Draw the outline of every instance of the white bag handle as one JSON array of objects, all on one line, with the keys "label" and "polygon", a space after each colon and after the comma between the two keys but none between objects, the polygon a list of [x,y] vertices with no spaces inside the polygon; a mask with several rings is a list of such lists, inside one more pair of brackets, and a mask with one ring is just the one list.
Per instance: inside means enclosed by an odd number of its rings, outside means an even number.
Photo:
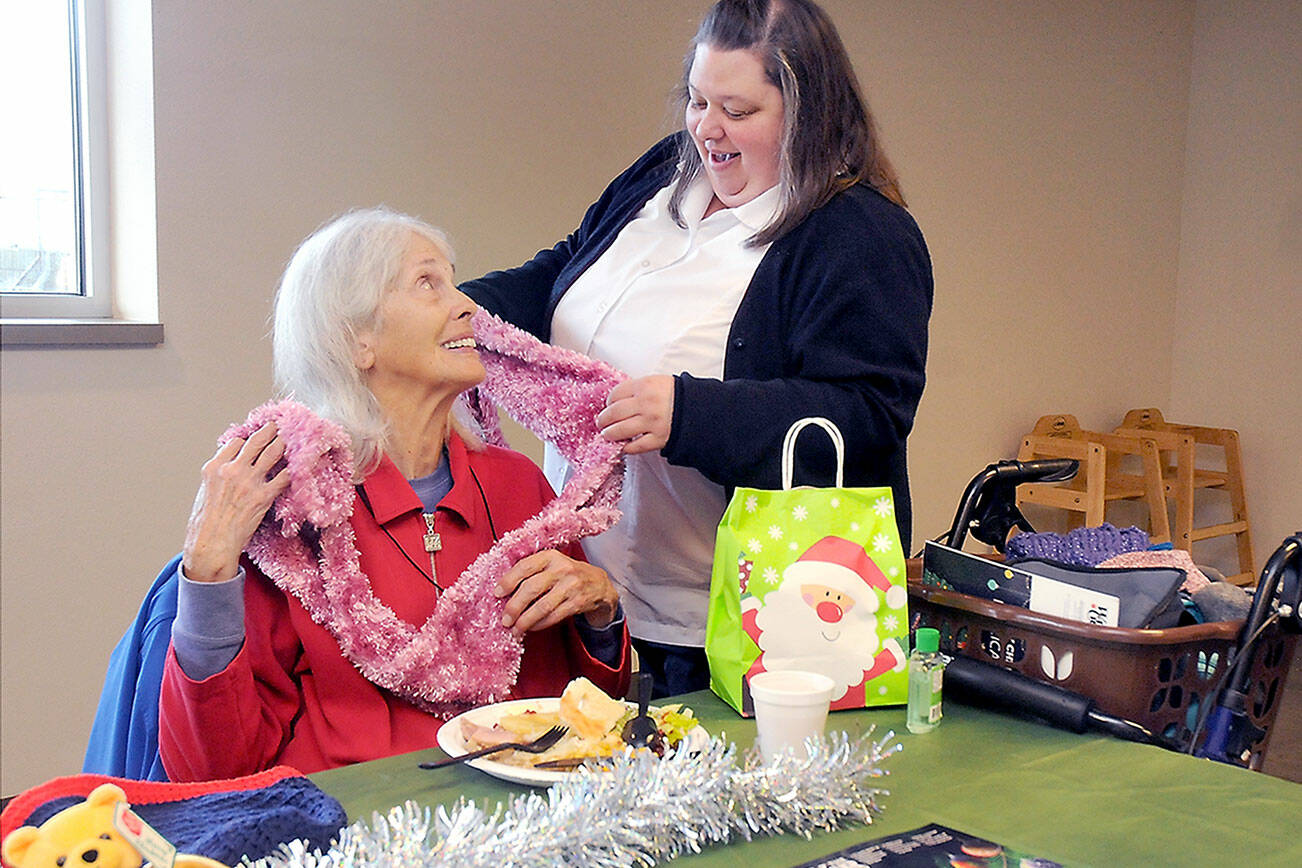
[{"label": "white bag handle", "polygon": [[792,424],[785,436],[782,452],[782,490],[790,490],[792,486],[794,467],[794,452],[796,439],[804,428],[812,424],[822,428],[832,440],[836,454],[835,488],[843,487],[844,454],[845,450],[843,438],[838,428],[829,419],[822,417],[805,417]]}]

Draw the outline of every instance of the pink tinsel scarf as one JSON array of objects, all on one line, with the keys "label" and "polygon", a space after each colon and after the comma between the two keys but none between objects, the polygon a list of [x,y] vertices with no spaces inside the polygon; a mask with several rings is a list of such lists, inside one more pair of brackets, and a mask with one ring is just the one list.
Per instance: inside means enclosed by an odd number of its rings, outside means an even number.
[{"label": "pink tinsel scarf", "polygon": [[560,495],[518,528],[503,535],[492,548],[478,557],[440,598],[431,617],[419,628],[405,622],[373,595],[368,577],[361,570],[350,518],[355,501],[349,436],[344,430],[293,401],[273,402],[258,408],[220,438],[244,437],[273,420],[287,448],[285,459],[291,481],[249,543],[247,554],[277,587],[298,599],[315,622],[329,630],[353,665],[371,682],[435,713],[448,714],[505,698],[518,677],[522,644],[500,621],[504,603],[491,593],[501,575],[519,559],[542,549],[556,548],[609,528],[620,516],[617,506],[623,474],[622,446],[602,439],[594,422],[611,388],[624,378],[614,368],[574,352],[544,344],[482,310],[474,316],[475,335],[488,375],[464,402],[491,442],[503,443],[493,408],[496,403],[532,432],[556,446],[576,470]]}]

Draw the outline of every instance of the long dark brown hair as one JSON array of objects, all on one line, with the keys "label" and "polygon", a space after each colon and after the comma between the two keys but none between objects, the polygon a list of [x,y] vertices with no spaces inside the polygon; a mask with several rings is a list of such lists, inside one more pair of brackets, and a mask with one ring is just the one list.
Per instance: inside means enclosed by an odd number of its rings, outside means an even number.
[{"label": "long dark brown hair", "polygon": [[[783,92],[784,113],[779,170],[780,205],[774,220],[746,242],[755,247],[779,239],[836,194],[860,182],[868,184],[902,207],[905,203],[895,170],[882,150],[872,116],[843,43],[828,15],[811,0],[719,0],[707,13],[689,47],[678,97],[680,110],[687,106],[689,73],[700,45],[722,50],[749,50],[758,54],[770,82]],[[689,135],[682,136],[681,166],[670,201],[671,216],[682,225],[681,208],[687,189],[702,170],[701,159]]]}]

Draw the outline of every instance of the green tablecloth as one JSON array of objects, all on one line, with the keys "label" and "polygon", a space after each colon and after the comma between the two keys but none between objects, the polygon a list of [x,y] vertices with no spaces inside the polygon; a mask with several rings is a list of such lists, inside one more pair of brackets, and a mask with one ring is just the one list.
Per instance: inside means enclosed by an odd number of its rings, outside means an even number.
[{"label": "green tablecloth", "polygon": [[[903,708],[832,713],[827,727],[857,734],[876,723],[879,734],[893,728],[905,748],[890,759],[884,812],[871,827],[857,826],[810,840],[789,836],[740,842],[674,861],[685,866],[792,866],[877,837],[935,822],[1069,865],[1203,865],[1302,866],[1302,786],[1254,772],[1099,736],[1079,735],[949,702],[943,722],[934,732],[916,737],[905,730]],[[351,820],[364,819],[410,799],[431,806],[455,802],[460,796],[493,804],[522,789],[459,765],[434,771],[418,770],[416,762],[444,755],[433,749],[314,774],[312,779],[343,802]],[[707,691],[682,697],[712,734],[724,733],[740,747],[750,747],[756,729]]]}]

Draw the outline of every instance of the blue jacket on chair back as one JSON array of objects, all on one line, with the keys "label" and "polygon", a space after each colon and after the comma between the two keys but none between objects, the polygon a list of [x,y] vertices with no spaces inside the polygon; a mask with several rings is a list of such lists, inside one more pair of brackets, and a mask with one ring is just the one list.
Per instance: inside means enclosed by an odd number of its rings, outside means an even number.
[{"label": "blue jacket on chair back", "polygon": [[172,623],[176,616],[180,558],[179,554],[164,567],[151,586],[136,617],[112,652],[104,685],[91,731],[82,771],[140,780],[167,781],[158,748],[158,705],[163,669],[170,643]]}]

